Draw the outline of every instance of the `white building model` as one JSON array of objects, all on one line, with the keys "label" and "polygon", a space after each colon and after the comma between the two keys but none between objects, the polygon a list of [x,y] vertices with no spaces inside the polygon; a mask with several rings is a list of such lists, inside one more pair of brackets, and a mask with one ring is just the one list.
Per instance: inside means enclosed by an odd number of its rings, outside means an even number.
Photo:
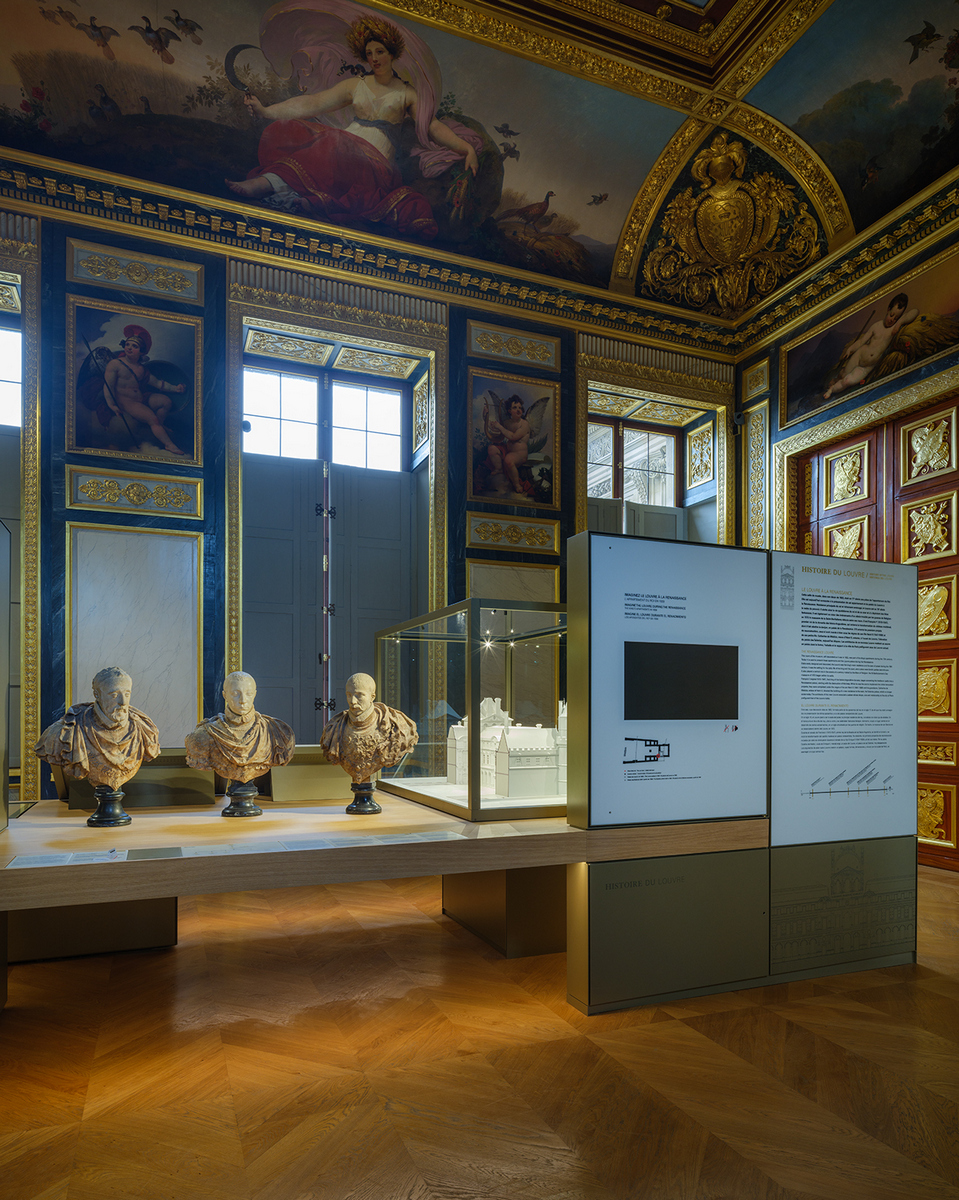
[{"label": "white building model", "polygon": [[[567,751],[566,702],[560,701],[557,728],[516,724],[503,709],[500,698],[486,698],[480,704],[480,785],[481,791],[512,799],[559,795],[566,793]],[[447,751],[448,785],[468,786],[468,717],[448,730]]]}]

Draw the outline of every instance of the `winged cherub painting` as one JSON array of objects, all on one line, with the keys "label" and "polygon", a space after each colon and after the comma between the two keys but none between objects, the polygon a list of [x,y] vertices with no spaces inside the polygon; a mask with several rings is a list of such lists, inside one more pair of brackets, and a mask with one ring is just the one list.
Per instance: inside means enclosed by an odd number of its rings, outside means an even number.
[{"label": "winged cherub painting", "polygon": [[485,372],[470,368],[471,419],[470,472],[471,487],[470,498],[507,504],[554,507],[558,493],[556,434],[558,391],[556,383]]}]

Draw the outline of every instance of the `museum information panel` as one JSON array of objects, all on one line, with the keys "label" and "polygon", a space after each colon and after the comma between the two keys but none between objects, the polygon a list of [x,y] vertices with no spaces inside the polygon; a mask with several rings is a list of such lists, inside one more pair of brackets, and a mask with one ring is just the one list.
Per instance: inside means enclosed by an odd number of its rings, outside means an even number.
[{"label": "museum information panel", "polygon": [[764,552],[584,533],[570,542],[571,602],[585,609],[589,629],[585,688],[571,689],[571,711],[583,689],[589,693],[583,724],[571,719],[570,729],[586,727],[588,715],[589,826],[766,816],[767,806],[767,559]]},{"label": "museum information panel", "polygon": [[915,567],[774,551],[771,557],[772,670],[771,675],[772,765],[771,841],[774,846],[907,835],[916,833],[916,659],[917,573]]}]

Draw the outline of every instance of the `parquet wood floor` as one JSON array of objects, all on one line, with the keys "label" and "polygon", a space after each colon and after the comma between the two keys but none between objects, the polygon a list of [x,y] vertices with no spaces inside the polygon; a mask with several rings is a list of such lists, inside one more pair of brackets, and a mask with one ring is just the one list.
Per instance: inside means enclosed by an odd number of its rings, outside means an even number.
[{"label": "parquet wood floor", "polygon": [[0,1017],[0,1196],[5,1200],[721,1200],[959,1200],[959,874],[920,869],[920,964],[745,991],[586,1018],[566,1004],[564,955],[508,961],[441,914],[439,880],[418,879],[195,897],[180,904],[181,945],[172,950],[19,965],[11,970],[9,1007]]}]

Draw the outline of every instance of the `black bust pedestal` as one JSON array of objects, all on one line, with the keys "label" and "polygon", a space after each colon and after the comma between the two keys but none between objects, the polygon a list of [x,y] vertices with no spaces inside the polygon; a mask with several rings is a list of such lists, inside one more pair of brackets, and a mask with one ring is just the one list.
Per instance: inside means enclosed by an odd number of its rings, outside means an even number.
[{"label": "black bust pedestal", "polygon": [[246,782],[231,781],[227,789],[228,804],[222,811],[221,816],[226,817],[250,817],[262,814],[262,809],[254,802],[259,793],[255,782],[251,780]]},{"label": "black bust pedestal", "polygon": [[374,815],[382,812],[382,808],[373,798],[373,793],[375,789],[375,783],[370,780],[359,783],[352,783],[351,788],[354,794],[354,800],[345,810],[347,814],[356,815]]},{"label": "black bust pedestal", "polygon": [[110,828],[129,825],[133,820],[125,811],[122,805],[123,793],[120,789],[115,790],[107,784],[95,785],[94,792],[97,803],[97,810],[85,821],[88,826],[97,828],[102,827]]}]

